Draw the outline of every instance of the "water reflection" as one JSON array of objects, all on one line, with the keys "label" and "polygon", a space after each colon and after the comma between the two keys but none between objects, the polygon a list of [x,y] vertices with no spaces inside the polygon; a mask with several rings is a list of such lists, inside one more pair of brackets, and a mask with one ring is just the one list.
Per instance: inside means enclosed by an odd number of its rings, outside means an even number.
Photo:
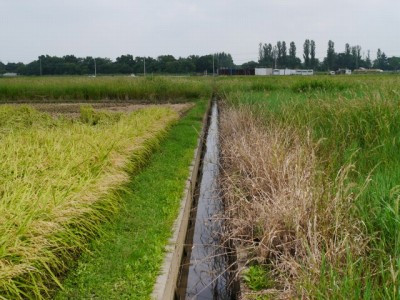
[{"label": "water reflection", "polygon": [[218,165],[219,161],[218,136],[218,110],[215,102],[212,108],[211,120],[207,136],[205,153],[203,161],[202,174],[195,223],[193,231],[193,244],[191,248],[190,258],[188,269],[184,273],[188,273],[186,291],[183,298],[188,299],[232,299],[229,285],[228,262],[225,249],[221,243],[221,235],[222,221],[217,219],[216,215],[221,213],[222,208],[222,204],[218,194],[218,186],[217,179],[219,171]]}]

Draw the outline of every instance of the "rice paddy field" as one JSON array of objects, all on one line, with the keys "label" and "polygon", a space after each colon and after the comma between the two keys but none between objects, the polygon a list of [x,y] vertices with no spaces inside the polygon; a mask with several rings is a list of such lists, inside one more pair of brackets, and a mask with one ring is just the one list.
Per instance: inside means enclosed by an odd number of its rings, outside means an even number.
[{"label": "rice paddy field", "polygon": [[113,77],[86,78],[76,77],[32,78],[0,78],[0,175],[0,299],[149,299],[178,208],[208,100],[214,95],[220,103],[221,169],[221,194],[225,203],[226,238],[240,253],[239,273],[243,284],[242,295],[243,299],[399,299],[400,292],[400,77],[391,75],[354,76],[272,77],[149,77],[145,78]]},{"label": "rice paddy field", "polygon": [[58,102],[97,101],[106,102],[110,99],[117,102],[134,100],[138,103],[149,103],[186,102],[209,96],[212,90],[212,86],[209,78],[201,78],[193,80],[188,77],[162,77],[158,76],[138,77],[105,76],[96,78],[88,77],[47,77],[43,78],[37,77],[1,78],[0,83],[0,102],[4,103],[11,102]]}]

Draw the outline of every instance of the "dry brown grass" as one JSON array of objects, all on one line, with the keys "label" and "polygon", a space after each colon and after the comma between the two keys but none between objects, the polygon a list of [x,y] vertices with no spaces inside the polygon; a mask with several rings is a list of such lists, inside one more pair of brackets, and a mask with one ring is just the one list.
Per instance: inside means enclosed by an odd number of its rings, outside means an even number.
[{"label": "dry brown grass", "polygon": [[357,196],[353,193],[351,184],[347,183],[347,175],[353,167],[348,165],[339,172],[335,181],[330,182],[318,168],[318,159],[315,154],[318,145],[312,142],[310,135],[292,128],[284,127],[261,119],[246,107],[234,108],[223,105],[220,118],[221,154],[222,173],[221,182],[228,220],[228,237],[237,247],[246,249],[245,263],[256,262],[267,265],[275,286],[265,293],[272,294],[277,298],[309,298],[303,282],[316,283],[319,279],[323,257],[330,265],[339,267],[345,262],[348,251],[355,255],[359,255],[366,250],[366,239],[362,232],[363,225],[352,217],[352,203]]}]

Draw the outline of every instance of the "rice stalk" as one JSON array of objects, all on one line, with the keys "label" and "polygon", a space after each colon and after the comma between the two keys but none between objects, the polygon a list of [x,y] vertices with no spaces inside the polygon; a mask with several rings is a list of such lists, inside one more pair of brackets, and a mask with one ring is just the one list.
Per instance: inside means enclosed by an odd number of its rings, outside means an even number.
[{"label": "rice stalk", "polygon": [[161,108],[144,109],[127,115],[109,116],[102,113],[95,126],[92,122],[84,123],[67,120],[53,120],[28,108],[0,107],[0,114],[22,115],[10,124],[0,124],[0,129],[4,129],[0,139],[0,295],[9,299],[36,298],[34,299],[48,298],[56,286],[61,286],[59,279],[73,263],[79,253],[85,249],[89,240],[99,233],[99,225],[109,218],[121,205],[117,192],[129,179],[129,173],[138,169],[145,161],[167,129],[178,117],[176,113],[169,109]]}]

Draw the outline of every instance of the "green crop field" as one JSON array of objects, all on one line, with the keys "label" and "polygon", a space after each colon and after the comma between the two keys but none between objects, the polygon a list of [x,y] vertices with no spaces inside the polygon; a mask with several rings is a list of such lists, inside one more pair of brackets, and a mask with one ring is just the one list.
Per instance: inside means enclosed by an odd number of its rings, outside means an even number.
[{"label": "green crop field", "polygon": [[31,77],[9,78],[0,78],[0,103],[9,102],[58,102],[95,101],[106,101],[110,100],[119,101],[131,101],[143,103],[147,103],[184,102],[190,100],[195,100],[210,95],[212,88],[209,78],[192,79],[189,77],[178,77],[174,78],[151,76],[142,78],[136,77],[105,77],[96,78],[84,77]]}]

